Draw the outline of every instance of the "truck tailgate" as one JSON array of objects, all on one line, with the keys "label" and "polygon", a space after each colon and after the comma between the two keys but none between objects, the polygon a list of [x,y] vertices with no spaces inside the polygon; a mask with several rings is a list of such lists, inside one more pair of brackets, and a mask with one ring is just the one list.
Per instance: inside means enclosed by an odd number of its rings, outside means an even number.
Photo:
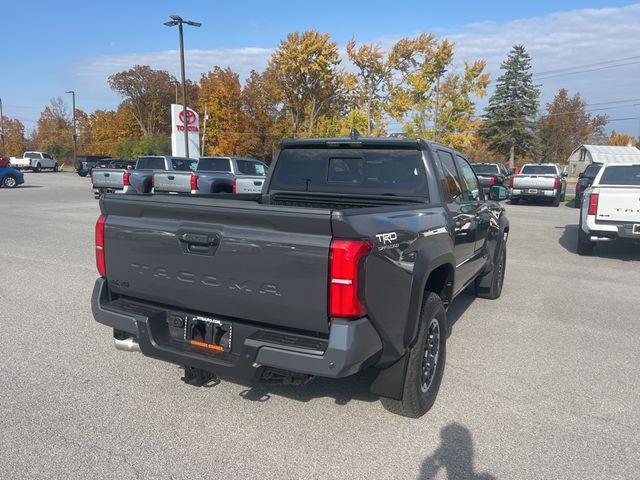
[{"label": "truck tailgate", "polygon": [[202,199],[195,197],[132,197],[122,198],[103,198],[101,206],[107,217],[105,232],[105,252],[109,285],[112,291],[128,296],[213,316],[221,316],[322,333],[328,332],[327,299],[328,262],[331,237],[331,212],[327,210],[305,209],[264,205],[251,201]]},{"label": "truck tailgate", "polygon": [[126,170],[114,169],[92,169],[92,183],[94,188],[104,188],[121,189],[124,187],[123,176]]},{"label": "truck tailgate", "polygon": [[625,223],[640,224],[640,187],[606,187],[598,186],[599,199],[596,220],[611,221]]},{"label": "truck tailgate", "polygon": [[160,171],[153,173],[154,191],[161,192],[172,192],[191,193],[191,177],[193,176],[191,172]]},{"label": "truck tailgate", "polygon": [[256,176],[236,175],[236,193],[261,193],[261,192],[265,177],[263,176]]},{"label": "truck tailgate", "polygon": [[530,189],[553,190],[555,183],[555,176],[525,175],[521,176],[517,174],[514,178],[513,187],[515,189]]}]

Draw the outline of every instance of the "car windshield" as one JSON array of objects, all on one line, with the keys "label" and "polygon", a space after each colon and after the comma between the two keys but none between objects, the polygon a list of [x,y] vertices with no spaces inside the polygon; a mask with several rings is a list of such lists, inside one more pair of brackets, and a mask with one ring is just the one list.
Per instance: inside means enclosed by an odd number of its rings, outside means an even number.
[{"label": "car windshield", "polygon": [[610,166],[605,168],[599,183],[601,185],[611,185],[640,186],[640,163],[639,165],[623,166]]},{"label": "car windshield", "polygon": [[588,177],[595,178],[600,170],[602,165],[598,164],[590,164],[585,170],[583,174],[583,176]]},{"label": "car windshield", "polygon": [[557,171],[555,166],[551,165],[527,165],[522,168],[520,173],[524,175],[557,175]]},{"label": "car windshield", "polygon": [[180,158],[174,158],[171,160],[172,164],[173,170],[178,171],[195,171],[198,163],[198,161],[194,159]]},{"label": "car windshield", "polygon": [[481,164],[471,164],[472,167],[476,174],[481,175],[486,174],[490,175],[499,174],[499,169],[497,165]]}]

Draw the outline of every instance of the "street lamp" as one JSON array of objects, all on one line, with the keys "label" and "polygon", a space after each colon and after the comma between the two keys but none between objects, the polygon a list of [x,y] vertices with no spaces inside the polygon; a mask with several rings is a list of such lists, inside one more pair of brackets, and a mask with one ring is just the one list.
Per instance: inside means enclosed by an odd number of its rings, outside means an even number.
[{"label": "street lamp", "polygon": [[442,69],[436,72],[437,76],[436,80],[435,99],[434,127],[434,141],[438,142],[438,126],[439,104],[439,89],[440,77],[448,70]]},{"label": "street lamp", "polygon": [[5,143],[4,124],[3,115],[2,104],[2,100],[0,97],[0,136],[2,144],[2,157],[4,157],[6,153],[5,150]]},{"label": "street lamp", "polygon": [[203,24],[197,22],[184,20],[179,16],[175,15],[170,15],[171,20],[163,23],[168,27],[179,26],[179,42],[180,54],[181,70],[183,110],[184,141],[185,143],[185,157],[189,158],[189,151],[187,115],[186,81],[185,76],[184,48],[183,37],[183,24],[195,27],[199,27]]},{"label": "street lamp", "polygon": [[64,92],[72,95],[72,106],[73,128],[72,132],[73,146],[73,164],[76,169],[77,167],[77,141],[76,118],[76,104],[75,91],[68,91]]}]

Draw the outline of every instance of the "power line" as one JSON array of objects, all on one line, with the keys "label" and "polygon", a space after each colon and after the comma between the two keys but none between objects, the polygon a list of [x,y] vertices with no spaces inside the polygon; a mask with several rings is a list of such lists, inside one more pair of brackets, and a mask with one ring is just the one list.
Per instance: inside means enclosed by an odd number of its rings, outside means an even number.
[{"label": "power line", "polygon": [[539,80],[546,80],[571,75],[590,72],[599,71],[612,68],[616,68],[626,66],[640,64],[640,61],[633,62],[629,62],[620,64],[604,66],[596,68],[586,69],[567,72],[558,74],[554,74],[543,76],[543,78],[535,77]]},{"label": "power line", "polygon": [[551,74],[558,73],[569,70],[574,70],[580,68],[587,68],[614,63],[631,60],[640,59],[640,55],[638,56],[634,56],[617,59],[598,62],[593,63],[589,64],[578,65],[573,67],[565,67],[553,70],[549,70],[540,72],[534,72],[532,76],[543,76],[547,74]]}]

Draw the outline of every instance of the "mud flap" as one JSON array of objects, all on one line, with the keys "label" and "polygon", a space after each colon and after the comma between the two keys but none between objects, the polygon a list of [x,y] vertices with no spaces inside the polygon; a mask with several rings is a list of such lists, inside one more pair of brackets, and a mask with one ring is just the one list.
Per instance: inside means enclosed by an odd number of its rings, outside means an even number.
[{"label": "mud flap", "polygon": [[403,357],[387,368],[379,370],[377,375],[370,387],[370,391],[374,394],[398,400],[402,399],[406,371],[409,357],[409,353],[406,353]]}]

